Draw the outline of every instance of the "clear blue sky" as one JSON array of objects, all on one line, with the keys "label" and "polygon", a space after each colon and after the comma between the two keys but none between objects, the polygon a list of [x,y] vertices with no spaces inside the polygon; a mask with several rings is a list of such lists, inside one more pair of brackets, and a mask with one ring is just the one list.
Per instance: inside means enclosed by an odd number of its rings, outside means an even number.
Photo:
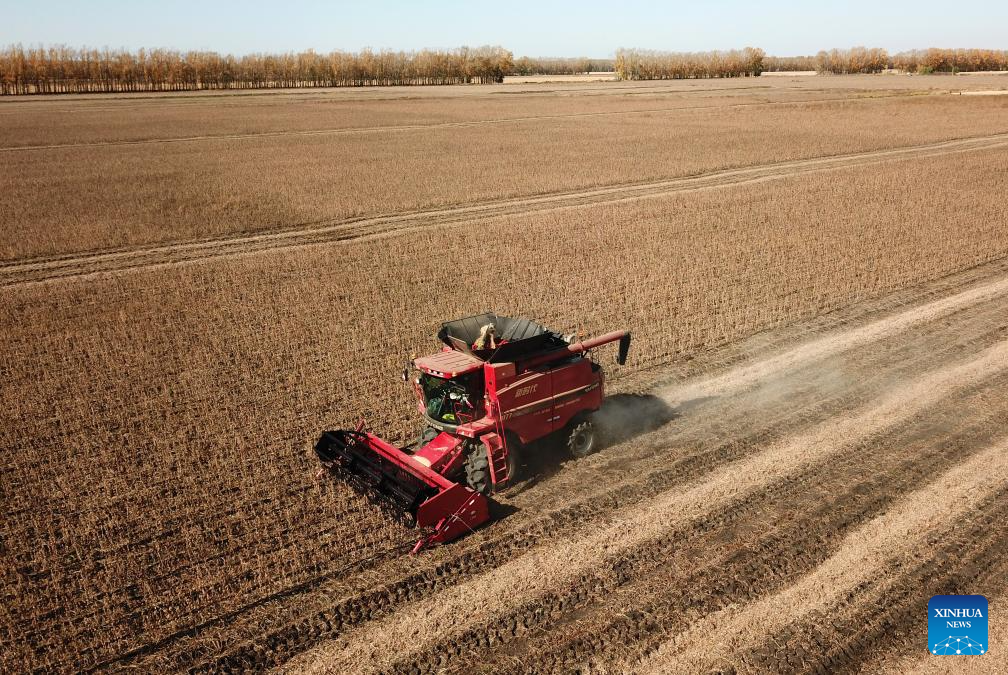
[{"label": "clear blue sky", "polygon": [[611,56],[619,46],[686,51],[758,46],[775,55],[813,54],[820,49],[860,45],[883,47],[892,51],[928,46],[1008,49],[1008,0],[965,3],[891,0],[841,2],[764,0],[694,0],[685,3],[624,0],[561,2],[511,0],[507,2],[415,1],[324,2],[320,0],[82,0],[0,0],[0,44],[61,44],[98,47],[206,49],[235,54],[313,49],[318,51],[392,48],[396,49],[445,48],[463,45],[501,44],[520,56]]}]

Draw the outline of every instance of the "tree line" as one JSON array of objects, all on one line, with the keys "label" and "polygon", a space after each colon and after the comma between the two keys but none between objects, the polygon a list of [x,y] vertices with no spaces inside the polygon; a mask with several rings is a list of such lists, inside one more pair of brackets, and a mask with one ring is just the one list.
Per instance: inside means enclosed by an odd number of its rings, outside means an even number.
[{"label": "tree line", "polygon": [[620,80],[644,80],[759,76],[763,70],[764,51],[760,49],[748,47],[742,50],[698,52],[670,52],[632,49],[619,49],[616,54],[615,71]]},{"label": "tree line", "polygon": [[857,47],[845,50],[820,51],[815,58],[815,70],[821,73],[877,73],[889,68],[907,73],[964,72],[995,71],[1008,70],[1008,50],[972,49],[952,49],[934,48],[902,52],[890,56],[885,49]]},{"label": "tree line", "polygon": [[939,72],[958,72],[1001,71],[1008,70],[1008,50],[972,49],[951,49],[932,48],[924,50],[914,50],[898,53],[892,59],[893,67],[903,71],[920,73]]},{"label": "tree line", "polygon": [[254,54],[238,57],[205,51],[184,52],[162,49],[135,51],[85,48],[77,49],[63,46],[26,48],[19,45],[0,50],[0,94],[95,93],[313,87],[432,85],[499,82],[514,70],[513,53],[499,46],[467,47],[447,51],[427,50],[407,52],[365,50],[355,53],[337,51],[326,54],[309,51],[283,54]]},{"label": "tree line", "polygon": [[0,95],[31,94],[178,91],[210,89],[236,89],[463,84],[500,82],[507,75],[559,75],[599,71],[614,72],[622,80],[671,79],[758,76],[764,71],[816,71],[824,74],[877,73],[890,68],[915,73],[1008,70],[1008,51],[979,49],[939,49],[913,50],[890,56],[884,49],[859,47],[821,51],[816,56],[768,57],[760,48],[692,53],[619,49],[615,59],[515,57],[501,46],[463,47],[453,50],[331,52],[323,55],[312,50],[296,53],[235,56],[206,51],[78,49],[62,46],[25,48],[19,45],[0,50]]},{"label": "tree line", "polygon": [[822,74],[878,73],[889,68],[889,55],[885,49],[877,48],[854,47],[849,49],[834,49],[827,51],[819,51],[815,58],[816,62],[815,70]]}]

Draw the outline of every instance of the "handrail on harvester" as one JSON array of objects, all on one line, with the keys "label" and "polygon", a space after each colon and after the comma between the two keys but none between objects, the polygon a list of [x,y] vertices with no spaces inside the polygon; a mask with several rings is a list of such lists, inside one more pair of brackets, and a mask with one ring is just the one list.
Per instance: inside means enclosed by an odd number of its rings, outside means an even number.
[{"label": "handrail on harvester", "polygon": [[[490,415],[494,423],[494,428],[502,448],[506,456],[511,451],[508,447],[506,434],[504,430],[503,419],[500,403],[495,393],[488,396],[488,404]],[[495,488],[502,479],[497,474],[494,458],[492,452],[488,457],[488,463],[492,481]],[[511,475],[507,475],[507,480],[511,479]]]}]

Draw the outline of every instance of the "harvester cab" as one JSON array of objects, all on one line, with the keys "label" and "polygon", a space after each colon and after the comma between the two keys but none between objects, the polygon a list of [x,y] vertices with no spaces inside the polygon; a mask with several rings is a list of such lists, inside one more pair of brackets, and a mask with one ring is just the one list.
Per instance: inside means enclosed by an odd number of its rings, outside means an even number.
[{"label": "harvester cab", "polygon": [[[604,394],[604,370],[586,354],[590,349],[618,341],[617,363],[625,363],[630,343],[630,333],[622,330],[583,342],[554,332],[531,320],[486,313],[444,323],[437,336],[444,343],[440,352],[414,360],[416,375],[411,379],[424,427],[415,448],[399,448],[362,429],[324,432],[315,447],[323,467],[348,479],[352,484],[396,509],[426,531],[413,551],[434,543],[446,543],[489,520],[487,495],[505,488],[517,477],[517,457],[524,445],[551,434],[561,435],[573,456],[582,457],[599,450],[590,415],[601,407]],[[493,348],[477,349],[479,337],[492,325],[495,338]]]},{"label": "harvester cab", "polygon": [[423,412],[432,425],[455,425],[473,421],[486,413],[483,397],[484,385],[482,372],[470,373],[449,379],[423,372],[414,381],[418,397],[423,407]]}]

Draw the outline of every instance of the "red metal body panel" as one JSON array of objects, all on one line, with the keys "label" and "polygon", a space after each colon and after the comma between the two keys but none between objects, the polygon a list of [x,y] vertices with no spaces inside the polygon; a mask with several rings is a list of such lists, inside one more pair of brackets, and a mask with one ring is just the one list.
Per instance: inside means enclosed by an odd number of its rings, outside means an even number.
[{"label": "red metal body panel", "polygon": [[[620,340],[628,333],[617,331],[593,339],[570,344],[563,348],[537,354],[518,362],[493,363],[481,361],[474,356],[448,348],[434,355],[415,360],[416,366],[425,372],[441,377],[449,377],[448,372],[460,374],[470,373],[482,366],[487,401],[494,400],[499,404],[500,416],[499,420],[487,409],[487,416],[448,429],[443,425],[438,426],[460,436],[478,440],[482,434],[493,432],[509,432],[525,444],[566,426],[576,415],[600,409],[604,393],[603,370],[581,354],[589,349]],[[422,393],[418,390],[418,410],[423,414],[425,410]]]},{"label": "red metal body panel", "polygon": [[553,402],[553,372],[545,368],[521,373],[512,380],[497,388],[496,395],[499,403],[504,429],[513,433],[524,443],[537,439],[550,432]]},{"label": "red metal body panel", "polygon": [[555,369],[553,377],[553,410],[551,418],[552,430],[562,429],[578,414],[599,409],[602,399],[602,370],[598,368],[588,359],[581,358],[569,364]]},{"label": "red metal body panel", "polygon": [[426,357],[419,358],[414,361],[416,368],[435,376],[450,379],[480,369],[484,366],[484,362],[472,355],[447,349]]},{"label": "red metal body panel", "polygon": [[419,540],[411,552],[415,553],[429,545],[436,543],[447,543],[475,529],[489,520],[489,504],[484,496],[461,484],[452,484],[452,487],[430,498],[421,505],[417,513],[417,526],[422,527],[433,527],[432,533],[426,537]]},{"label": "red metal body panel", "polygon": [[416,460],[441,474],[449,475],[462,464],[463,441],[458,437],[449,433],[441,432],[429,443],[411,456]]}]

